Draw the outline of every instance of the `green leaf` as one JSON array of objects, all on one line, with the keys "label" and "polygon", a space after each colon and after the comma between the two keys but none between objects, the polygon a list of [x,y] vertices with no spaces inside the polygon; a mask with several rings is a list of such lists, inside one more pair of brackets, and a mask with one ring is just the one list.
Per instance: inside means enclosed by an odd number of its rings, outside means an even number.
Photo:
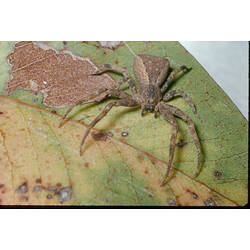
[{"label": "green leaf", "polygon": [[[176,147],[171,177],[165,186],[160,187],[160,183],[164,175],[169,153],[169,147],[172,127],[160,115],[156,120],[151,113],[141,117],[139,109],[122,107],[115,107],[101,120],[88,138],[84,147],[84,155],[79,157],[80,142],[88,124],[95,118],[110,100],[105,100],[100,103],[83,105],[75,107],[62,127],[58,128],[59,121],[68,108],[49,107],[43,104],[43,95],[34,96],[34,91],[19,89],[7,96],[6,89],[7,83],[11,81],[14,73],[13,66],[8,63],[7,58],[14,50],[15,42],[0,42],[0,204],[33,204],[50,205],[54,204],[75,205],[140,205],[167,206],[171,205],[190,206],[244,206],[248,199],[248,123],[228,97],[194,58],[178,42],[124,42],[115,48],[110,49],[101,46],[96,42],[85,43],[81,42],[47,42],[46,45],[57,49],[59,54],[67,50],[78,56],[90,58],[96,64],[110,63],[125,67],[133,79],[133,62],[134,54],[146,54],[168,57],[172,69],[185,65],[193,68],[190,72],[180,77],[172,84],[170,89],[182,89],[192,100],[196,106],[200,119],[193,114],[191,109],[182,98],[176,98],[168,103],[181,109],[192,119],[197,129],[202,148],[202,164],[199,176],[194,179],[197,163],[197,152],[186,123],[176,118],[179,128],[177,142],[184,142],[182,147]],[[122,77],[112,73],[111,76],[117,81]],[[32,55],[25,53],[20,63]],[[122,89],[129,93],[128,85],[124,84]],[[73,86],[75,82],[67,82]],[[40,65],[35,63],[35,68]]]}]

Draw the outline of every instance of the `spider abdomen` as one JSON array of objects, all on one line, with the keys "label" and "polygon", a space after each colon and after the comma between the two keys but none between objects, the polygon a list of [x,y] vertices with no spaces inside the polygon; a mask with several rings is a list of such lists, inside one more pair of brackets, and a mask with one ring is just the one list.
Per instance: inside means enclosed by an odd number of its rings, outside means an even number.
[{"label": "spider abdomen", "polygon": [[166,77],[169,69],[169,62],[167,59],[154,56],[150,55],[137,55],[134,60],[134,72],[137,82],[141,85],[149,85],[151,84],[159,86],[163,81]]}]

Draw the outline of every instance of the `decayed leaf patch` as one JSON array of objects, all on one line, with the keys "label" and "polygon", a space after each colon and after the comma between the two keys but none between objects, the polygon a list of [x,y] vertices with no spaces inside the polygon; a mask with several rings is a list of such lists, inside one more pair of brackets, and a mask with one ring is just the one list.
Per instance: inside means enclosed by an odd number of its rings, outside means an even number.
[{"label": "decayed leaf patch", "polygon": [[[11,80],[6,85],[5,91],[10,94],[20,89],[29,90],[36,92],[42,92],[44,96],[43,104],[50,107],[63,107],[73,105],[95,93],[99,89],[105,88],[109,89],[115,86],[115,81],[107,74],[97,75],[95,76],[90,74],[95,73],[98,68],[89,58],[76,56],[69,51],[58,51],[44,44],[31,42],[20,42],[15,44],[13,52],[8,55],[7,59],[11,67]],[[104,94],[100,94],[95,100],[100,100],[103,98]]]}]

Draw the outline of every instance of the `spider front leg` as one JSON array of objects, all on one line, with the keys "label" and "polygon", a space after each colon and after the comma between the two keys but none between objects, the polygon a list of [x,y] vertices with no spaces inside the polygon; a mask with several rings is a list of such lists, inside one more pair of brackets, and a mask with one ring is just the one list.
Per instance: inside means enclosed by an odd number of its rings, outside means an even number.
[{"label": "spider front leg", "polygon": [[201,147],[199,139],[196,131],[195,126],[193,122],[184,112],[177,108],[167,104],[164,105],[167,105],[169,110],[176,116],[182,119],[186,122],[187,122],[189,129],[194,141],[195,147],[196,145],[197,153],[197,170],[195,174],[195,177],[197,177],[199,173],[200,169],[201,161]]},{"label": "spider front leg", "polygon": [[189,69],[184,65],[179,68],[172,71],[166,81],[161,88],[161,93],[163,94],[167,89],[171,83],[174,79],[174,78],[179,72],[183,71],[187,71],[191,70],[191,68]]},{"label": "spider front leg", "polygon": [[100,120],[106,116],[108,112],[112,109],[113,106],[117,106],[134,107],[139,106],[137,102],[136,102],[131,98],[125,98],[127,99],[123,99],[113,102],[112,102],[106,105],[102,112],[91,122],[87,128],[87,129],[84,135],[80,145],[80,155],[82,155],[82,147],[87,137],[91,130]]},{"label": "spider front leg", "polygon": [[172,126],[172,133],[170,143],[169,160],[167,166],[167,170],[163,180],[162,181],[160,185],[161,186],[163,186],[165,183],[169,175],[169,173],[171,169],[174,156],[174,154],[176,143],[178,128],[178,126],[175,120],[174,116],[168,109],[165,103],[161,102],[160,102],[157,107],[159,110],[159,111],[163,116]]},{"label": "spider front leg", "polygon": [[163,98],[163,101],[167,102],[167,101],[171,100],[174,96],[179,95],[181,95],[185,100],[191,107],[193,111],[193,112],[199,119],[199,114],[198,116],[196,108],[195,106],[191,99],[186,95],[184,91],[180,90],[172,90],[174,91],[170,91],[170,92],[165,94]]},{"label": "spider front leg", "polygon": [[122,74],[123,78],[122,81],[119,81],[119,85],[120,84],[123,82],[128,82],[130,90],[131,90],[133,96],[137,94],[137,90],[135,85],[132,79],[131,79],[126,71],[126,70],[121,67],[114,65],[108,64],[104,64],[99,66],[101,68],[98,71],[93,74],[94,75],[98,75],[104,73],[108,71],[111,71]]},{"label": "spider front leg", "polygon": [[[86,98],[83,98],[85,99],[79,101],[68,109],[65,114],[62,118],[59,124],[58,128],[60,128],[62,125],[67,116],[72,110],[75,107],[81,104],[87,104],[96,102],[95,100],[89,101],[87,100],[90,100],[98,96],[104,92],[109,90],[105,88],[102,88],[98,90],[97,89],[96,93]],[[107,95],[103,98],[104,99]]]}]

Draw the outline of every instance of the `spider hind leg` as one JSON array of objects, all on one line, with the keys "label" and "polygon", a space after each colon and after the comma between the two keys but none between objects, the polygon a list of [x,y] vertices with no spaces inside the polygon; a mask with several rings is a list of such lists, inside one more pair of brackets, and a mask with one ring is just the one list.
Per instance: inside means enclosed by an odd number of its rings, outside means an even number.
[{"label": "spider hind leg", "polygon": [[177,136],[178,130],[178,126],[173,114],[170,111],[165,103],[161,102],[160,102],[158,107],[159,109],[159,111],[163,116],[172,126],[172,133],[170,141],[170,142],[169,160],[166,167],[167,169],[165,176],[160,185],[161,186],[163,186],[166,182],[170,172],[172,165],[176,143]]},{"label": "spider hind leg", "polygon": [[173,106],[166,104],[164,104],[168,106],[168,108],[173,115],[180,118],[186,122],[187,122],[189,129],[189,130],[191,134],[195,145],[197,150],[197,169],[195,175],[195,177],[197,177],[200,171],[201,163],[201,147],[199,139],[196,131],[195,126],[193,122],[184,112],[177,108]]}]

